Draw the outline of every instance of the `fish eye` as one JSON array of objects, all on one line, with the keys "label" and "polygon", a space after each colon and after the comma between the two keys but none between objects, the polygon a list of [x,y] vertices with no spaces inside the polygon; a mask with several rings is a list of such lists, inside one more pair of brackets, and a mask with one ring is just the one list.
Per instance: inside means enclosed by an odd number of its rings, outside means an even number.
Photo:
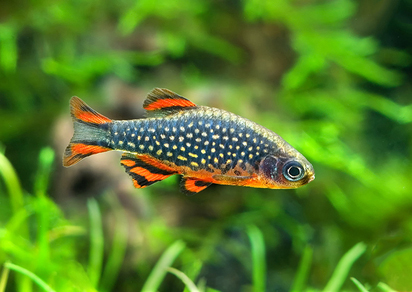
[{"label": "fish eye", "polygon": [[304,171],[303,166],[299,163],[295,161],[291,161],[287,163],[286,163],[283,168],[283,175],[287,180],[292,181],[296,181],[300,180],[303,176],[304,175]]}]

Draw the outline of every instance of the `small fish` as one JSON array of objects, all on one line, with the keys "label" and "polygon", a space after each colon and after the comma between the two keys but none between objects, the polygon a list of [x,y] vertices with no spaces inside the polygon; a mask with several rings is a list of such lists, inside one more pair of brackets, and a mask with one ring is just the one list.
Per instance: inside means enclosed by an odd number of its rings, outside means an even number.
[{"label": "small fish", "polygon": [[132,120],[112,120],[96,112],[77,97],[72,97],[70,104],[74,127],[74,134],[64,154],[63,165],[68,167],[91,155],[112,150],[122,151],[121,164],[131,177],[136,188],[143,188],[175,174],[182,174],[181,191],[188,195],[192,195],[203,190],[212,184],[230,185],[277,189],[297,188],[310,182],[315,178],[313,167],[306,158],[275,133],[251,121],[229,112],[220,109],[196,105],[187,99],[169,90],[156,88],[149,93],[143,105],[147,112],[149,118]]}]

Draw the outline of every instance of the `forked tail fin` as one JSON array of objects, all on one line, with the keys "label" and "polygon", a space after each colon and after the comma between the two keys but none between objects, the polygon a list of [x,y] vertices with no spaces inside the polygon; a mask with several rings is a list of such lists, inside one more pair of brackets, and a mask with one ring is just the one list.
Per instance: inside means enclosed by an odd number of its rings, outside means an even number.
[{"label": "forked tail fin", "polygon": [[74,133],[72,138],[64,153],[63,160],[63,165],[66,167],[70,166],[78,162],[84,158],[91,155],[112,150],[109,143],[110,140],[108,128],[112,120],[96,112],[79,98],[73,96],[70,102],[71,114],[73,121],[74,129]]}]

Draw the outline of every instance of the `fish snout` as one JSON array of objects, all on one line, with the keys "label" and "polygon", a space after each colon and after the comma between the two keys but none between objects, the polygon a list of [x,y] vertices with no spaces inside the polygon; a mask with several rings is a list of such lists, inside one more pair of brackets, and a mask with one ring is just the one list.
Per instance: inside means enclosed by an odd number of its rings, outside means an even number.
[{"label": "fish snout", "polygon": [[314,180],[315,178],[315,174],[312,174],[309,178],[308,183]]}]

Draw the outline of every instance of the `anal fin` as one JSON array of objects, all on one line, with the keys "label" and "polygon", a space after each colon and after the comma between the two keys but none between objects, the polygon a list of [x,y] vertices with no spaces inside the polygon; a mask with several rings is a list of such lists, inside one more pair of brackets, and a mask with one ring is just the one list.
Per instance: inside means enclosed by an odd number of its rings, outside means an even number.
[{"label": "anal fin", "polygon": [[189,196],[193,195],[203,190],[212,184],[212,183],[199,180],[195,178],[185,177],[183,177],[181,181],[180,188],[183,193]]},{"label": "anal fin", "polygon": [[144,188],[152,184],[167,178],[172,175],[178,173],[167,166],[160,163],[149,158],[144,156],[136,155],[129,153],[124,153],[121,158],[121,165],[125,168],[126,172],[130,175],[136,188]]}]

